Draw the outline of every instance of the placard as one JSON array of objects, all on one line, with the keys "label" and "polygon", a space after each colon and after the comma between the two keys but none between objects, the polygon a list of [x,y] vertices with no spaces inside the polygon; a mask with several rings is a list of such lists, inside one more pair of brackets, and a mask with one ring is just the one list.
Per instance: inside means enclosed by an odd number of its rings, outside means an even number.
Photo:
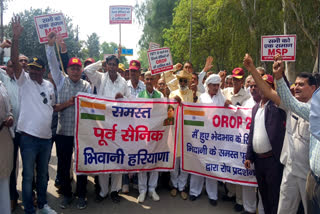
[{"label": "placard", "polygon": [[118,6],[110,6],[109,9],[109,23],[112,24],[132,24],[132,6],[116,5]]},{"label": "placard", "polygon": [[261,61],[274,61],[273,57],[277,54],[281,54],[283,61],[295,61],[296,59],[296,35],[274,35],[272,36],[262,36],[261,39]]},{"label": "placard", "polygon": [[162,49],[149,50],[148,53],[148,57],[149,65],[152,75],[164,72],[173,69],[173,64],[171,55],[170,50],[169,48],[160,48]]}]

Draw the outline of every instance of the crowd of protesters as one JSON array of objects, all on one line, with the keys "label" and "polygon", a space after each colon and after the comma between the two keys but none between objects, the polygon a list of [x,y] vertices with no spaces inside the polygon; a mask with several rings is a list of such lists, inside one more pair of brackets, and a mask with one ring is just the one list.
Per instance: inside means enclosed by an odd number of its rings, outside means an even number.
[{"label": "crowd of protesters", "polygon": [[[63,40],[53,32],[48,35],[48,42],[45,47],[49,69],[48,80],[44,79],[45,67],[44,61],[38,57],[19,54],[19,38],[24,29],[20,24],[19,16],[12,19],[12,41],[2,41],[1,48],[11,48],[11,58],[8,62],[5,70],[0,70],[0,212],[6,214],[15,209],[19,195],[17,191],[16,165],[19,148],[22,160],[22,199],[25,213],[57,213],[47,204],[48,167],[51,155],[52,144],[56,145],[58,163],[55,183],[58,193],[62,195],[59,205],[61,209],[68,209],[75,198],[77,208],[81,210],[87,208],[87,175],[76,175],[76,189],[72,192],[72,157],[74,149],[75,97],[78,92],[90,93],[115,99],[132,97],[154,99],[152,98],[174,99],[180,103],[209,103],[213,105],[227,107],[231,105],[252,108],[252,122],[250,128],[246,159],[244,167],[249,168],[254,164],[258,188],[227,183],[223,184],[212,178],[207,178],[185,172],[180,169],[181,149],[178,145],[175,171],[168,172],[141,172],[134,174],[102,174],[95,177],[96,205],[109,196],[114,203],[119,203],[121,199],[119,193],[129,193],[131,185],[139,190],[138,203],[143,203],[147,195],[154,201],[159,201],[160,197],[156,191],[159,183],[166,183],[170,188],[170,196],[175,197],[179,194],[183,200],[196,201],[205,186],[210,205],[216,207],[218,202],[218,185],[225,185],[225,190],[221,200],[233,202],[235,211],[245,213],[289,214],[302,213],[320,213],[320,107],[319,76],[304,72],[299,74],[291,87],[284,73],[285,67],[280,55],[275,56],[273,67],[273,76],[266,73],[265,69],[261,67],[256,68],[251,57],[247,53],[244,58],[243,65],[248,72],[246,77],[244,68],[234,68],[230,76],[226,71],[212,72],[213,57],[207,57],[203,70],[199,73],[195,72],[191,62],[179,63],[174,66],[174,70],[155,75],[142,69],[139,60],[131,60],[128,70],[114,54],[99,62],[89,57],[82,65],[81,59],[75,57],[69,58],[67,47]],[[57,60],[55,49],[56,42],[60,50],[61,64]]]}]

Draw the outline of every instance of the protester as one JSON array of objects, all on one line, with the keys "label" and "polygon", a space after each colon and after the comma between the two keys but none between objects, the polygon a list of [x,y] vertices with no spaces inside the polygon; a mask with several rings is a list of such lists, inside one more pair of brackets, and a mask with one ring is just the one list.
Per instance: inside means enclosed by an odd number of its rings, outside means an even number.
[{"label": "protester", "polygon": [[[218,195],[218,184],[217,180],[209,178],[204,178],[204,177],[192,174],[190,180],[190,190],[189,194],[190,194],[189,198],[192,202],[198,198],[202,191],[203,185],[205,180],[206,185],[206,189],[209,199],[209,201],[212,206],[216,206],[217,205]],[[206,92],[200,95],[199,100],[200,103],[208,103],[212,104],[216,106],[224,106],[225,100],[225,99],[221,92],[220,88],[220,84],[221,80],[218,74],[213,74],[207,78],[205,84]]]},{"label": "protester", "polygon": [[[101,73],[97,71],[102,65],[101,61],[92,64],[85,68],[84,72],[85,72],[89,79],[94,85],[98,90],[98,95],[116,99],[124,97],[129,97],[131,96],[129,88],[126,81],[120,75],[117,71],[119,64],[119,59],[112,55],[108,57],[107,56],[106,60],[108,71],[107,73]],[[110,195],[113,202],[118,203],[120,202],[120,197],[118,193],[121,188],[122,175],[118,173],[111,173],[111,191]],[[96,201],[100,202],[108,196],[109,190],[109,174],[99,174],[99,180],[101,191],[96,197]]]},{"label": "protester", "polygon": [[19,54],[19,62],[23,70],[27,72],[28,69],[27,68],[28,63],[29,59],[28,57],[22,54]]},{"label": "protester", "polygon": [[164,79],[161,78],[158,80],[157,89],[158,90],[162,93],[164,97],[168,98],[170,93],[170,91],[167,86],[164,80]]},{"label": "protester", "polygon": [[1,163],[0,168],[0,203],[1,213],[7,214],[11,214],[10,197],[9,185],[10,179],[10,175],[12,171],[13,165],[13,161],[14,151],[12,137],[10,133],[9,129],[14,123],[11,105],[10,104],[9,96],[5,87],[0,80],[0,159]]},{"label": "protester", "polygon": [[[10,59],[7,63],[7,67],[6,71],[0,69],[0,79],[3,83],[3,84],[6,89],[9,96],[10,102],[12,106],[12,110],[14,121],[14,123],[10,130],[14,137],[13,140],[14,145],[13,162],[13,168],[10,177],[10,194],[11,206],[12,212],[16,207],[19,196],[16,185],[17,178],[16,175],[16,171],[17,159],[20,137],[20,133],[16,132],[16,128],[19,116],[20,107],[19,100],[19,88],[16,81],[14,77],[13,65],[11,60]],[[11,42],[7,40],[2,43],[1,47],[7,48],[11,47]]]},{"label": "protester", "polygon": [[262,67],[257,67],[256,69],[262,77],[263,76],[266,74],[266,73],[264,68]]},{"label": "protester", "polygon": [[92,58],[87,58],[84,63],[84,68],[93,63],[95,63],[95,60]]},{"label": "protester", "polygon": [[[159,195],[157,194],[156,190],[159,174],[160,173],[156,171],[152,171],[148,173],[146,172],[139,172],[138,174],[139,190],[139,196],[137,201],[140,203],[144,202],[147,191],[148,189],[148,194],[153,200],[154,201],[159,201],[160,199]],[[147,71],[144,76],[145,78],[146,89],[145,90],[140,92],[137,96],[139,98],[163,98],[163,94],[153,88],[153,83],[152,85],[153,80],[153,76],[152,76],[150,71]],[[148,175],[146,174],[149,174],[149,178],[148,180]]]},{"label": "protester", "polygon": [[140,74],[140,62],[137,60],[131,60],[129,66],[129,70],[130,78],[127,82],[130,92],[133,97],[136,97],[140,92],[145,90],[146,87],[145,86],[143,81],[139,80]]},{"label": "protester", "polygon": [[[283,77],[283,64],[280,56],[276,56],[273,71],[278,75],[275,75],[277,82],[277,90],[278,94],[264,85],[260,86],[266,95],[287,112],[286,133],[286,138],[281,155],[281,162],[285,165],[282,179],[279,203],[278,213],[282,213],[287,212],[292,213],[296,213],[301,199],[306,213],[307,213],[307,202],[305,190],[306,186],[307,175],[310,170],[308,157],[304,155],[309,152],[309,122],[292,112],[291,111],[290,103],[294,103],[293,99],[294,99],[289,90],[288,85]],[[296,78],[294,90],[295,98],[299,101],[305,103],[310,103],[312,95],[316,88],[316,80],[310,73],[300,73]],[[256,78],[260,78],[257,72],[253,70],[255,66],[252,66],[252,73],[255,72]],[[247,61],[249,62],[251,58],[247,57]]]},{"label": "protester", "polygon": [[[91,89],[90,84],[86,81],[81,79],[82,69],[82,64],[80,60],[74,57],[70,59],[67,68],[67,76],[64,76],[62,72],[59,68],[59,64],[57,60],[55,50],[56,34],[53,32],[48,35],[48,43],[45,47],[49,66],[52,76],[57,88],[58,96],[57,106],[55,110],[59,112],[58,126],[56,139],[58,163],[60,169],[61,187],[62,193],[64,197],[59,206],[63,209],[67,208],[71,203],[73,199],[71,182],[70,177],[70,169],[72,160],[72,156],[74,144],[74,133],[75,115],[74,100],[77,93],[80,92],[90,93]],[[86,196],[87,175],[77,175],[77,190],[76,190],[78,198],[77,205],[77,209],[83,209],[87,207]]]},{"label": "protester", "polygon": [[252,75],[248,75],[245,80],[244,90],[245,89],[249,94],[250,92],[250,88],[249,87],[250,83],[253,79]]},{"label": "protester", "polygon": [[[247,148],[247,152],[245,164],[245,168],[250,168],[252,163],[255,163],[256,176],[264,207],[266,213],[277,213],[278,207],[280,187],[283,169],[283,166],[280,162],[280,156],[283,144],[285,133],[285,129],[286,113],[282,109],[278,108],[274,102],[268,98],[265,94],[261,94],[261,99],[260,103],[255,105],[252,111],[252,119],[249,136],[249,143]],[[256,71],[253,65],[251,57],[250,58],[247,54],[244,60],[244,65],[253,76],[259,87],[264,80],[272,88],[274,88],[273,77],[270,75],[265,75],[262,77],[263,81],[255,77],[257,76],[261,77]],[[263,92],[261,86],[259,92]],[[277,120],[272,119],[277,117]]]},{"label": "protester", "polygon": [[[235,106],[242,106],[250,97],[250,95],[243,89],[244,77],[245,74],[243,69],[241,68],[235,68],[232,72],[232,82],[233,88],[229,87],[222,90],[223,95],[226,99],[226,103],[225,104],[226,106],[230,104],[234,105]],[[229,183],[225,183],[228,191],[227,195],[222,199],[227,201],[231,201],[234,200],[231,198],[236,197],[236,203],[234,207],[234,211],[241,212],[243,209],[243,203],[242,196],[243,194],[241,185],[237,185]]]},{"label": "protester", "polygon": [[52,143],[51,138],[52,137],[51,126],[53,110],[53,106],[55,105],[53,85],[48,81],[43,79],[43,75],[45,71],[44,63],[41,59],[34,57],[28,62],[28,69],[29,73],[23,72],[21,65],[19,64],[18,53],[18,46],[19,38],[24,28],[20,24],[20,18],[16,16],[12,21],[13,39],[12,43],[11,58],[15,77],[19,86],[19,98],[21,106],[18,123],[17,130],[21,132],[20,148],[23,166],[23,171],[22,192],[24,209],[26,214],[30,214],[35,213],[32,197],[32,183],[35,167],[36,165],[37,201],[38,213],[57,213],[47,205],[46,197],[48,180],[48,166],[51,154]]},{"label": "protester", "polygon": [[228,75],[227,77],[226,75],[225,83],[225,87],[223,88],[230,88],[228,87],[232,88],[233,86],[232,79],[232,75]]},{"label": "protester", "polygon": [[124,74],[126,70],[125,67],[125,65],[121,63],[119,63],[118,70],[118,71],[122,78],[123,76],[124,78]]},{"label": "protester", "polygon": [[[181,196],[183,200],[186,200],[188,197],[185,187],[187,183],[188,175],[189,174],[185,172],[180,169],[181,153],[180,145],[178,145],[177,148],[177,153],[176,157],[175,170],[172,172],[170,172],[172,185],[173,185],[173,188],[170,193],[174,198],[177,194],[177,191],[180,191]],[[194,96],[192,90],[189,89],[188,86],[192,78],[192,75],[188,71],[182,70],[176,76],[179,82],[179,89],[175,90],[170,93],[169,98],[176,99],[179,103],[184,102],[194,102]],[[181,134],[179,131],[179,139],[181,138]],[[199,94],[196,95],[199,97]]]}]

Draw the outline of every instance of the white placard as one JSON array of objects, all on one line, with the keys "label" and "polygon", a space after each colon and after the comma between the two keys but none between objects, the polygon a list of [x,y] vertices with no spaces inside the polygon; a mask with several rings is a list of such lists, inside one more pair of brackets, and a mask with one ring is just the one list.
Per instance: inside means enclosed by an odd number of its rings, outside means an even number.
[{"label": "white placard", "polygon": [[281,54],[283,61],[295,61],[296,59],[296,35],[273,35],[271,36],[262,36],[261,39],[261,61],[273,61],[273,57],[277,54]]},{"label": "white placard", "polygon": [[116,5],[118,6],[110,6],[109,9],[109,18],[110,24],[132,24],[132,6]]}]

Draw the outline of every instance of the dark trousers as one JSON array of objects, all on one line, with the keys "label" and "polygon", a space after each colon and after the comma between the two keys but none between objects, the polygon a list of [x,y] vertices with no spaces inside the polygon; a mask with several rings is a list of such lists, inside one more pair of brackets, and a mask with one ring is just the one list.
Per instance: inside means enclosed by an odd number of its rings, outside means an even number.
[{"label": "dark trousers", "polygon": [[306,188],[307,202],[307,209],[309,214],[316,214],[320,213],[320,178],[315,175],[312,171],[310,171],[307,178]]},{"label": "dark trousers", "polygon": [[[58,173],[61,180],[61,186],[62,194],[67,197],[71,197],[72,195],[72,189],[70,176],[70,172],[74,142],[74,138],[73,136],[69,136],[57,135],[56,138],[56,143],[58,162],[58,167],[59,171]],[[86,196],[87,175],[78,175],[77,178],[76,188],[76,192],[77,196],[81,198],[85,198]]]},{"label": "dark trousers", "polygon": [[20,133],[16,132],[15,133],[15,138],[13,139],[14,147],[13,165],[13,168],[10,177],[10,200],[18,200],[19,196],[18,191],[17,193],[16,182],[17,181],[16,174],[16,166],[18,151],[20,139]]},{"label": "dark trousers", "polygon": [[283,169],[283,165],[272,156],[267,158],[257,158],[255,162],[255,166],[256,176],[264,208],[266,214],[277,214],[279,198],[280,187],[282,178]]}]

